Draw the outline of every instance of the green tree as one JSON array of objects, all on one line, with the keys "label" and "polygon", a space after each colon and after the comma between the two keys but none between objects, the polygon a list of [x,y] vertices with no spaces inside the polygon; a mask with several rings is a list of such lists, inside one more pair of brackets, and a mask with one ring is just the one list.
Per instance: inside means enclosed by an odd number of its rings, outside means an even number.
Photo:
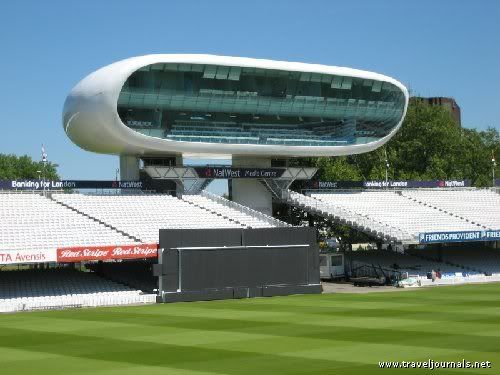
[{"label": "green tree", "polygon": [[326,158],[318,158],[315,163],[315,166],[318,167],[322,174],[322,178],[326,180],[361,180],[362,176],[359,169],[352,160],[349,160],[349,157],[342,156],[344,157]]},{"label": "green tree", "polygon": [[36,162],[32,160],[32,158],[26,155],[18,156],[11,154],[8,155],[4,154],[0,154],[0,179],[6,180],[25,179],[37,179],[40,177],[50,180],[58,180],[59,178],[55,165],[49,162],[45,164],[42,162]]},{"label": "green tree", "polygon": [[[369,153],[344,157],[322,158],[311,159],[308,161],[319,168],[318,176],[325,180],[360,180],[385,179],[386,154],[390,165],[388,175],[390,179],[406,180],[411,179],[419,180],[438,179],[471,179],[474,186],[491,186],[492,153],[500,158],[500,136],[498,130],[494,128],[489,128],[485,131],[479,132],[477,130],[460,128],[446,110],[413,98],[410,102],[403,125],[396,135],[383,147]],[[500,177],[499,172],[497,167],[496,175]]]}]

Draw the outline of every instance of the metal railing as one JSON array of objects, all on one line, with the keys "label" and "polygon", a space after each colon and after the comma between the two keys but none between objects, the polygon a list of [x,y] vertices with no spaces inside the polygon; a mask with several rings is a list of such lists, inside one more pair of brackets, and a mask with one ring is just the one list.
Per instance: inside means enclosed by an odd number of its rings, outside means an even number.
[{"label": "metal railing", "polygon": [[366,215],[361,214],[343,207],[336,206],[332,204],[301,194],[288,190],[283,192],[284,199],[294,205],[301,206],[314,212],[322,216],[326,216],[344,224],[350,225],[365,233],[379,237],[384,237],[388,239],[408,243],[417,243],[418,240],[416,236],[401,229],[379,221]]},{"label": "metal railing", "polygon": [[[0,189],[0,194],[30,194],[43,195],[45,191],[41,190],[6,190]],[[64,190],[46,190],[45,193],[66,193],[66,191]]]},{"label": "metal railing", "polygon": [[365,263],[357,261],[353,261],[352,267],[350,271],[350,277],[378,277],[382,276],[387,277],[391,277],[395,275],[397,281],[404,279],[407,272],[383,267],[379,264]]},{"label": "metal railing", "polygon": [[292,225],[286,223],[276,219],[263,213],[229,200],[217,195],[210,193],[206,191],[201,191],[200,195],[231,208],[237,210],[241,212],[249,215],[261,221],[263,221],[273,226],[278,227],[291,227]]}]

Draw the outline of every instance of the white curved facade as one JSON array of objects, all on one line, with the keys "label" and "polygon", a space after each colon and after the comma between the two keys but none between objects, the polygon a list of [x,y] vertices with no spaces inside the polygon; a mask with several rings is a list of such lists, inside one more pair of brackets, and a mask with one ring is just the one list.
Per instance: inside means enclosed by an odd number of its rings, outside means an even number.
[{"label": "white curved facade", "polygon": [[[157,156],[180,154],[216,154],[286,157],[331,156],[354,154],[372,151],[386,143],[399,129],[406,113],[408,102],[408,93],[406,88],[399,82],[389,77],[375,73],[348,68],[291,62],[287,62],[245,58],[207,55],[160,54],[134,57],[111,64],[92,73],[79,82],[72,90],[65,101],[63,112],[63,128],[70,139],[84,149],[95,152],[120,155]],[[402,102],[401,115],[396,125],[383,137],[372,142],[357,144],[316,146],[224,143],[181,141],[144,135],[127,126],[121,119],[117,110],[119,96],[126,81],[133,73],[144,67],[159,63],[166,64],[200,64],[233,67],[265,69],[292,72],[300,72],[357,78],[388,83],[398,88],[404,97]]]}]

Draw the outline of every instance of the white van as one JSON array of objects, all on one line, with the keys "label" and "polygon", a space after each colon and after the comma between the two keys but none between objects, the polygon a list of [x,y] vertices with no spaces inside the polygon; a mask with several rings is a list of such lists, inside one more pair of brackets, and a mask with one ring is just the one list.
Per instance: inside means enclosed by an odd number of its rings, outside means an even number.
[{"label": "white van", "polygon": [[320,278],[330,280],[342,278],[345,276],[344,269],[344,255],[339,253],[322,253],[319,255],[320,265]]}]

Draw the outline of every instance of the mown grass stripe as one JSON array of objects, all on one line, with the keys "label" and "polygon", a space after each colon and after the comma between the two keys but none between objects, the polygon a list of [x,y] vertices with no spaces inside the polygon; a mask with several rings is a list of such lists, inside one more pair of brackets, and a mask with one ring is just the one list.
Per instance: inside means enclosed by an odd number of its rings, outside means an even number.
[{"label": "mown grass stripe", "polygon": [[[102,375],[150,373],[208,374],[330,374],[376,374],[390,372],[378,368],[377,360],[462,360],[490,360],[500,366],[500,284],[436,288],[390,293],[314,295],[162,305],[55,311],[0,315],[0,374],[62,374],[91,372]],[[438,370],[440,374],[458,373],[454,371]],[[498,373],[482,369],[474,373]],[[405,373],[423,373],[408,369]]]}]

